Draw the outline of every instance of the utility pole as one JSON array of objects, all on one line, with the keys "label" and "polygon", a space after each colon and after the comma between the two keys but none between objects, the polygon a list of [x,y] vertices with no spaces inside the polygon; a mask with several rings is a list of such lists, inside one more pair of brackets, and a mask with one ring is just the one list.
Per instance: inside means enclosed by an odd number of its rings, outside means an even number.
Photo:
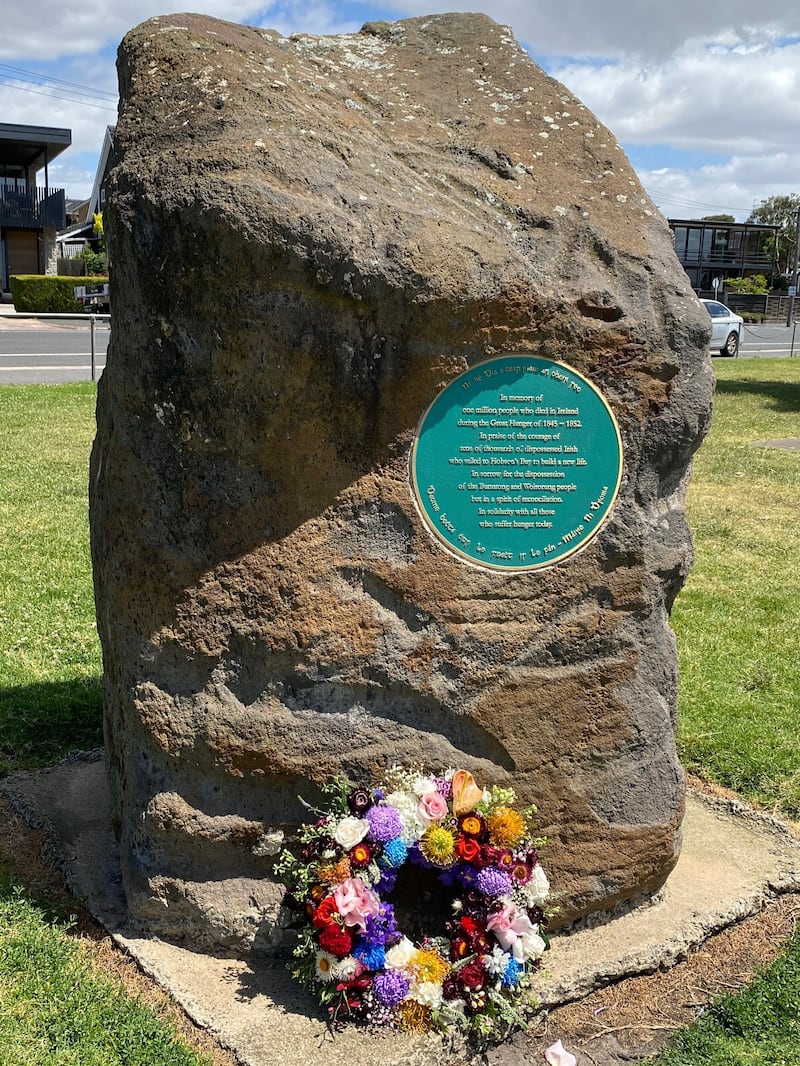
[{"label": "utility pole", "polygon": [[799,206],[797,212],[792,277],[792,284],[788,301],[787,321],[786,323],[787,327],[792,325],[794,305],[797,292],[798,278],[798,263],[800,252],[800,208]]}]

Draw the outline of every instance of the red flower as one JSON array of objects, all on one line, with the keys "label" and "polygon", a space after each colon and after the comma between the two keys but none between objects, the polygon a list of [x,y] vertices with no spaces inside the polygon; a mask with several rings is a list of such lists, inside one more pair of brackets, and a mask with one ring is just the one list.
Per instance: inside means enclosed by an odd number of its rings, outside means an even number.
[{"label": "red flower", "polygon": [[485,930],[485,926],[474,918],[468,915],[464,915],[460,920],[460,926],[470,936],[476,932]]},{"label": "red flower", "polygon": [[486,828],[486,824],[484,818],[475,812],[470,812],[459,817],[458,822],[458,827],[461,833],[473,837],[477,837],[484,833]]},{"label": "red flower", "polygon": [[486,932],[478,932],[471,937],[470,946],[472,952],[482,955],[491,953],[492,945]]},{"label": "red flower", "polygon": [[512,865],[514,861],[511,851],[489,845],[483,845],[481,849],[481,857],[485,864],[508,870]]},{"label": "red flower", "polygon": [[526,884],[530,881],[532,874],[532,868],[530,864],[521,860],[515,860],[509,872],[516,883],[522,885]]},{"label": "red flower", "polygon": [[485,988],[487,983],[487,974],[481,963],[477,961],[469,963],[460,970],[458,974],[458,979],[461,987],[467,991],[474,991]]},{"label": "red flower", "polygon": [[457,960],[464,957],[470,953],[470,942],[467,936],[460,935],[453,938],[451,942],[450,953],[452,959]]},{"label": "red flower", "polygon": [[350,865],[356,868],[363,868],[369,865],[372,859],[373,855],[372,849],[365,843],[358,843],[349,853]]},{"label": "red flower", "polygon": [[349,931],[339,925],[332,923],[321,930],[319,937],[319,944],[322,949],[339,958],[343,958],[349,954],[353,945],[352,937]]},{"label": "red flower", "polygon": [[480,858],[480,846],[476,840],[471,837],[460,835],[456,842],[456,852],[462,861],[472,863]]},{"label": "red flower", "polygon": [[323,929],[335,921],[339,914],[334,897],[331,895],[322,900],[313,915],[312,922],[314,928]]}]

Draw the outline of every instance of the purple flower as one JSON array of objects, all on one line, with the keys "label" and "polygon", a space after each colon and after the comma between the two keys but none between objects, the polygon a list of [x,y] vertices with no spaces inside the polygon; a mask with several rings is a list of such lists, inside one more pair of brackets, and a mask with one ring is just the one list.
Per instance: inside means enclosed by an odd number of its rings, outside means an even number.
[{"label": "purple flower", "polygon": [[473,866],[469,864],[465,864],[457,868],[457,875],[462,885],[469,890],[474,888],[477,876],[479,871]]},{"label": "purple flower", "polygon": [[386,947],[398,942],[402,937],[397,927],[393,906],[389,903],[382,903],[378,915],[367,917],[362,935],[362,939],[368,943]]},{"label": "purple flower", "polygon": [[370,829],[368,835],[370,839],[384,843],[401,836],[403,828],[399,813],[394,807],[377,805],[369,809],[365,816],[370,825]]},{"label": "purple flower", "polygon": [[436,787],[436,791],[442,795],[444,799],[449,800],[452,795],[452,784],[450,780],[440,777],[434,778]]},{"label": "purple flower", "polygon": [[402,1002],[408,992],[410,985],[410,977],[403,972],[396,970],[389,970],[376,975],[373,984],[373,992],[376,999],[379,1003],[389,1006],[395,1006]]},{"label": "purple flower", "polygon": [[352,790],[347,797],[346,801],[349,809],[354,816],[362,817],[367,810],[372,804],[373,800],[370,791],[362,787],[357,787]]},{"label": "purple flower", "polygon": [[388,895],[394,890],[397,877],[397,871],[393,869],[383,869],[379,880],[374,884],[373,891],[380,897]]},{"label": "purple flower", "polygon": [[508,874],[495,867],[486,867],[478,873],[474,886],[484,895],[490,898],[509,895],[512,890],[512,881]]}]

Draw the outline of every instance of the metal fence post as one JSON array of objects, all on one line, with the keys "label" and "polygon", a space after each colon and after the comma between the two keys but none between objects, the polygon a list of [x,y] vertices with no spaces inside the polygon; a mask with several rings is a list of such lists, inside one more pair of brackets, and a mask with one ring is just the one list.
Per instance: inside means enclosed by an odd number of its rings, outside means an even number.
[{"label": "metal fence post", "polygon": [[93,313],[91,316],[90,328],[91,338],[91,380],[94,384],[96,380],[96,341],[95,337],[96,325],[96,318]]}]

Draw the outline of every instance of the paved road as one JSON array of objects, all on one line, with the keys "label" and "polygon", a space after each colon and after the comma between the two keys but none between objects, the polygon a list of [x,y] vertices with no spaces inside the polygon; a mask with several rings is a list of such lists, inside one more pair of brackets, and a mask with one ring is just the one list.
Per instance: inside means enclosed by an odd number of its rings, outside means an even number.
[{"label": "paved road", "polygon": [[756,325],[744,324],[739,353],[741,357],[789,357],[792,353],[792,344],[794,340],[793,353],[795,357],[800,357],[800,323],[788,328],[784,325]]},{"label": "paved road", "polygon": [[[65,327],[40,323],[13,323],[6,318],[0,326],[0,384],[56,383],[91,379],[90,332],[88,324]],[[793,350],[794,356],[800,358],[800,323],[792,328],[773,325],[745,325],[739,353],[741,357],[789,357]],[[111,330],[107,325],[98,322],[95,333],[95,375],[99,377],[105,365],[105,356]]]},{"label": "paved road", "polygon": [[[52,325],[13,323],[6,320],[0,329],[0,384],[56,383],[91,380],[91,337],[89,324],[63,328]],[[95,370],[98,377],[105,365],[106,351],[110,335],[109,326],[97,322],[95,330]]]}]

